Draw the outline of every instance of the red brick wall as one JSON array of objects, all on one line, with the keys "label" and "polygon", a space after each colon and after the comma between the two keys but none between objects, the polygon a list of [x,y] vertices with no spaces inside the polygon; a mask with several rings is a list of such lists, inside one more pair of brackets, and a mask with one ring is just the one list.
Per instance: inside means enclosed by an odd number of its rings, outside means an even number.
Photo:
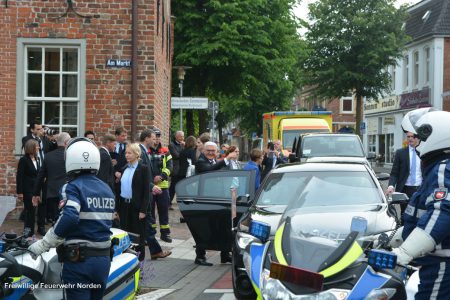
[{"label": "red brick wall", "polygon": [[[443,88],[443,92],[448,94],[449,92],[450,94],[450,38],[445,38],[444,45],[444,69]],[[450,111],[450,95],[449,95],[445,97],[443,99],[443,110]]]},{"label": "red brick wall", "polygon": [[[81,18],[70,12],[65,18],[55,19],[66,11],[68,1],[58,0],[35,1],[27,0],[8,0],[8,8],[4,8],[4,0],[0,5],[0,21],[2,25],[0,33],[0,49],[3,59],[0,65],[0,92],[2,96],[0,102],[3,129],[0,134],[2,143],[0,147],[0,167],[4,175],[0,177],[0,195],[10,195],[15,193],[15,169],[18,161],[14,158],[15,128],[15,115],[24,113],[16,110],[16,38],[55,38],[84,39],[86,43],[86,95],[85,128],[93,130],[99,137],[107,133],[112,133],[115,127],[124,126],[127,130],[131,131],[131,68],[105,68],[106,59],[131,59],[131,42],[132,0],[73,0],[75,10],[81,14],[97,16],[90,19]],[[173,44],[167,42],[170,19],[170,0],[138,0],[138,59],[135,63],[138,67],[137,131],[152,125],[157,125],[162,131],[167,144],[170,118],[170,94],[171,64],[170,55],[166,55],[167,48]],[[157,15],[159,1],[159,18]]]}]

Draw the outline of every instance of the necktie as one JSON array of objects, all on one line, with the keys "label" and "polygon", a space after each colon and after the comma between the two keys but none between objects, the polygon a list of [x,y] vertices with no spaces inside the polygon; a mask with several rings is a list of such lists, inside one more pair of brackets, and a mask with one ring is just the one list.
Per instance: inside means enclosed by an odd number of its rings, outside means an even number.
[{"label": "necktie", "polygon": [[39,157],[42,161],[44,159],[43,144],[41,139],[40,138],[36,138],[37,141],[39,145]]},{"label": "necktie", "polygon": [[411,159],[410,173],[411,179],[411,184],[414,185],[416,184],[416,154],[414,149],[413,148],[410,155],[412,156]]}]

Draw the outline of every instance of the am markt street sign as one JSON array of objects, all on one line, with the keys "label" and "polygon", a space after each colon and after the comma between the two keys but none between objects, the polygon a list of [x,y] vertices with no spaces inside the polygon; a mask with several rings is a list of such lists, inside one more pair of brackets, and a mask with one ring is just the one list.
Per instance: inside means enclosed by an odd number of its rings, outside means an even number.
[{"label": "am markt street sign", "polygon": [[171,109],[207,109],[208,107],[208,98],[196,97],[172,97],[171,100]]}]

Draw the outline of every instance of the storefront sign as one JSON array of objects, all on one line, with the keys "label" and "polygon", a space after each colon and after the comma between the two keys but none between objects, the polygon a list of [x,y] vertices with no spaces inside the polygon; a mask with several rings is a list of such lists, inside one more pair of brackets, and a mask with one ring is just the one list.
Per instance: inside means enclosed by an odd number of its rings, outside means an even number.
[{"label": "storefront sign", "polygon": [[106,67],[131,67],[131,60],[113,59],[108,59],[106,63]]},{"label": "storefront sign", "polygon": [[395,125],[395,117],[393,116],[385,116],[384,119],[384,125]]},{"label": "storefront sign", "polygon": [[402,94],[401,97],[400,104],[400,108],[405,109],[405,108],[424,107],[429,106],[430,94],[430,88],[427,87],[419,91],[415,91],[410,93]]},{"label": "storefront sign", "polygon": [[376,100],[378,101],[372,100],[364,104],[364,110],[366,115],[369,114],[377,113],[385,111],[389,111],[398,109],[400,106],[400,101],[399,96],[391,96],[389,97]]},{"label": "storefront sign", "polygon": [[367,118],[367,134],[370,135],[374,135],[378,134],[378,117],[373,117],[371,118]]}]

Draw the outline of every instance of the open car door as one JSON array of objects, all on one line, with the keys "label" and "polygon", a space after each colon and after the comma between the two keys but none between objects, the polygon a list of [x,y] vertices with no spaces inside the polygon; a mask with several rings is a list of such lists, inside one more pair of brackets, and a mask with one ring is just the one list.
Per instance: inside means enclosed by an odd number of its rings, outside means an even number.
[{"label": "open car door", "polygon": [[255,192],[255,178],[256,174],[254,171],[240,170],[225,170],[205,173],[189,177],[177,183],[176,188],[176,197],[181,212],[197,245],[203,247],[208,250],[229,250],[232,243],[231,206],[231,188],[234,187],[237,192],[237,219],[247,210],[250,205],[250,200],[253,199]]}]

